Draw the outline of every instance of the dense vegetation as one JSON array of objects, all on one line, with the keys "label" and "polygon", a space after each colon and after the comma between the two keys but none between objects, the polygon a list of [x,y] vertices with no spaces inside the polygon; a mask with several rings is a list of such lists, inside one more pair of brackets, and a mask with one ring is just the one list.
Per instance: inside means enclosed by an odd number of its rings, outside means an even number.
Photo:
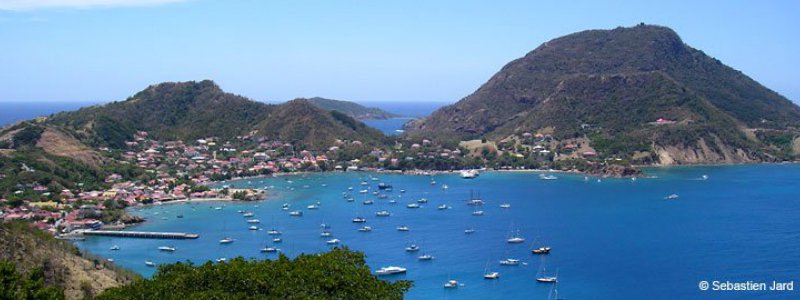
[{"label": "dense vegetation", "polygon": [[[424,120],[412,124],[409,129],[411,136],[457,136],[463,139],[486,137],[496,140],[524,132],[551,131],[555,138],[590,137],[602,156],[630,156],[634,151],[653,150],[653,145],[698,148],[700,138],[716,153],[722,153],[729,149],[738,149],[754,160],[771,159],[758,153],[766,152],[774,157],[772,139],[750,139],[742,128],[762,128],[784,132],[796,132],[800,125],[800,107],[735,70],[683,43],[677,34],[668,28],[643,24],[635,27],[584,31],[552,40],[505,66],[477,91],[453,105],[440,109]],[[661,117],[677,123],[656,126],[652,123]],[[787,133],[778,141],[786,145]]]},{"label": "dense vegetation", "polygon": [[214,82],[206,80],[198,82],[163,83],[151,86],[124,101],[84,108],[77,111],[56,114],[47,123],[75,133],[78,138],[94,146],[105,146],[119,149],[124,147],[124,142],[130,139],[136,131],[148,131],[156,140],[191,140],[213,136],[229,141],[257,130],[257,135],[276,140],[292,141],[302,147],[319,148],[330,146],[336,139],[359,139],[378,143],[382,137],[379,131],[362,126],[347,126],[327,112],[311,104],[306,100],[296,100],[278,105],[271,105],[253,101],[241,96],[223,92]]},{"label": "dense vegetation", "polygon": [[44,281],[44,275],[42,269],[37,269],[26,275],[18,273],[14,264],[10,262],[0,260],[0,299],[5,300],[28,300],[63,299],[64,295],[63,290],[56,287],[49,286],[45,286]]},{"label": "dense vegetation", "polygon": [[398,115],[373,107],[366,107],[355,102],[336,100],[315,97],[307,100],[317,106],[323,109],[331,111],[338,111],[356,119],[387,119],[389,118],[398,117]]},{"label": "dense vegetation", "polygon": [[290,259],[282,255],[276,260],[248,260],[237,258],[225,263],[207,263],[196,266],[190,263],[179,263],[161,266],[151,279],[141,280],[129,285],[111,289],[98,296],[97,299],[285,299],[402,299],[404,293],[412,286],[410,281],[387,282],[374,277],[366,264],[362,253],[337,248],[325,253],[299,256],[294,259]]}]

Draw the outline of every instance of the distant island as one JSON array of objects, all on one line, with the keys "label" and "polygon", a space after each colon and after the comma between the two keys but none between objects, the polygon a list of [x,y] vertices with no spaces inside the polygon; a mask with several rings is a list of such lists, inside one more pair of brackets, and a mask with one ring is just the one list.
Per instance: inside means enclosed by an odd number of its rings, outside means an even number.
[{"label": "distant island", "polygon": [[358,120],[362,120],[385,119],[401,117],[400,115],[388,112],[378,108],[370,107],[366,107],[357,103],[349,101],[335,100],[318,97],[307,99],[311,103],[322,109],[330,111],[338,111]]}]

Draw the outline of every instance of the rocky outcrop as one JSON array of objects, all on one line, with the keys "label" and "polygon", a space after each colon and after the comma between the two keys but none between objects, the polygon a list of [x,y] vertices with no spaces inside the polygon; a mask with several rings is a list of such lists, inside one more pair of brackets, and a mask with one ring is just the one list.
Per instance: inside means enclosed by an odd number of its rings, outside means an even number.
[{"label": "rocky outcrop", "polygon": [[700,164],[727,164],[746,163],[758,161],[742,149],[729,146],[717,138],[710,146],[706,140],[701,137],[695,144],[687,146],[679,145],[656,145],[654,146],[658,159],[659,164],[664,166],[673,165]]}]

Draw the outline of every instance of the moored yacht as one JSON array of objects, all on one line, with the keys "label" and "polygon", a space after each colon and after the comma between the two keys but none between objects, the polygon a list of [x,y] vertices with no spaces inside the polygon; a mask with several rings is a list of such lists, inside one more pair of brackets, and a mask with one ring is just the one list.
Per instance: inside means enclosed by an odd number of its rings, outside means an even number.
[{"label": "moored yacht", "polygon": [[390,266],[386,267],[383,267],[377,270],[375,273],[380,276],[383,275],[390,275],[395,274],[406,273],[407,269],[402,267],[394,266]]}]

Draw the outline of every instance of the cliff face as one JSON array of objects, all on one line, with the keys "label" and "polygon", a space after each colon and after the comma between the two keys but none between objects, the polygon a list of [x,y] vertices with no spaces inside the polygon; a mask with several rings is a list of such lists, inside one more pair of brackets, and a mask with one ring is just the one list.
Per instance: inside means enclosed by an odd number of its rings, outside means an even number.
[{"label": "cliff face", "polygon": [[452,136],[463,140],[481,138],[497,140],[525,133],[545,132],[560,140],[581,137],[588,138],[601,156],[633,157],[634,153],[649,152],[660,164],[730,163],[792,159],[796,152],[791,141],[800,136],[800,107],[741,73],[698,50],[686,45],[673,30],[661,26],[639,25],[635,27],[584,31],[548,41],[523,57],[509,63],[472,94],[454,104],[436,111],[429,117],[410,124],[408,130],[410,136]]}]

